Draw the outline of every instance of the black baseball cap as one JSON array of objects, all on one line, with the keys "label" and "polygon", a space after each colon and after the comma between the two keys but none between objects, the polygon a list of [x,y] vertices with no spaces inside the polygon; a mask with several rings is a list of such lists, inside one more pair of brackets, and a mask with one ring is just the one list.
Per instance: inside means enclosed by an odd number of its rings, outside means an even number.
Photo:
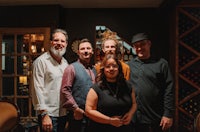
[{"label": "black baseball cap", "polygon": [[149,40],[149,38],[147,34],[145,33],[139,33],[135,35],[132,37],[132,39],[131,43],[133,44],[139,41],[145,40]]}]

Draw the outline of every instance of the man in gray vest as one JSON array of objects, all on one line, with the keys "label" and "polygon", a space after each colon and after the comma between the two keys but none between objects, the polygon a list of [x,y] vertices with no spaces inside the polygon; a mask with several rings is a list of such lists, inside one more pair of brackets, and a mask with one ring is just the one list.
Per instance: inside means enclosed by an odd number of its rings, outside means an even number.
[{"label": "man in gray vest", "polygon": [[69,121],[68,128],[67,132],[86,132],[86,129],[87,119],[84,115],[85,106],[86,98],[88,92],[90,88],[95,82],[95,72],[94,68],[90,65],[91,58],[93,54],[93,49],[91,44],[88,39],[81,39],[78,45],[78,49],[77,54],[79,55],[79,59],[75,62],[71,64],[65,69],[62,82],[61,91],[61,100],[64,100],[63,105],[63,107],[67,108],[69,111]]}]

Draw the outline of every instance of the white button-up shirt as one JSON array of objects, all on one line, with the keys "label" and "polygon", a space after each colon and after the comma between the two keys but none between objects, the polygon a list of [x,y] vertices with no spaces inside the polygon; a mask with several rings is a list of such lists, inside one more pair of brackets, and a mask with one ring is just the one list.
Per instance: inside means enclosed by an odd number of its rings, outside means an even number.
[{"label": "white button-up shirt", "polygon": [[68,65],[68,63],[66,59],[62,58],[61,62],[60,64],[52,58],[52,57],[49,52],[46,52],[40,56],[35,60],[33,64],[32,89],[32,99],[35,110],[44,110],[48,111],[48,115],[55,117],[57,117],[65,115],[66,111],[65,109],[61,107],[60,100],[60,90],[62,81],[62,77],[64,72],[64,70]]}]

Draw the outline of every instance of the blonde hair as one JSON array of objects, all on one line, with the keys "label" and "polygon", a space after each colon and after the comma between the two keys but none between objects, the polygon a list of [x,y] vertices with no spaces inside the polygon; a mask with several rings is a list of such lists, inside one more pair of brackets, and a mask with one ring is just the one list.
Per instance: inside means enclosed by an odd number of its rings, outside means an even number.
[{"label": "blonde hair", "polygon": [[109,40],[113,40],[116,44],[116,50],[119,43],[119,42],[117,38],[117,33],[115,32],[109,31],[111,30],[107,30],[103,32],[102,35],[102,45],[101,46],[103,49],[105,41]]}]

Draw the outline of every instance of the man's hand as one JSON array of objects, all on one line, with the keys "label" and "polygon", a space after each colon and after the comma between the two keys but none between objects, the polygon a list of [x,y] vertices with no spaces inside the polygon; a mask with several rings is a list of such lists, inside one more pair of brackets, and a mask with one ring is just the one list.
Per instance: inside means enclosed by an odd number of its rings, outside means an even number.
[{"label": "man's hand", "polygon": [[83,117],[85,112],[83,112],[85,111],[80,108],[78,106],[74,111],[74,119],[77,120],[81,120]]},{"label": "man's hand", "polygon": [[46,132],[52,132],[53,129],[51,117],[50,119],[49,115],[45,115],[42,119],[42,129]]},{"label": "man's hand", "polygon": [[160,126],[162,126],[162,130],[164,130],[164,131],[168,129],[172,126],[173,122],[173,120],[174,119],[170,118],[163,116],[160,123]]}]

